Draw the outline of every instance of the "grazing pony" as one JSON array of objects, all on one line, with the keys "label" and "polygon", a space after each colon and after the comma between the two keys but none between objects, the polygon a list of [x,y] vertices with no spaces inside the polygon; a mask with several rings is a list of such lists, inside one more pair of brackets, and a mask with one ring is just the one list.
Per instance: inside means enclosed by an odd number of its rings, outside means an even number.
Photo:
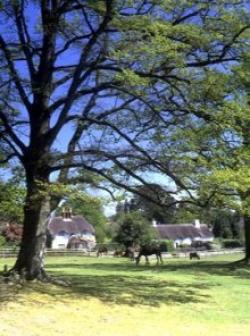
[{"label": "grazing pony", "polygon": [[196,259],[200,260],[200,256],[199,253],[195,252],[190,252],[189,256],[190,260],[195,259]]},{"label": "grazing pony", "polygon": [[97,253],[97,257],[104,255],[103,254],[107,255],[108,254],[108,250],[107,247],[103,246],[99,246],[101,247],[98,247]]},{"label": "grazing pony", "polygon": [[113,256],[116,257],[122,257],[124,254],[125,253],[121,250],[115,250]]},{"label": "grazing pony", "polygon": [[144,245],[140,247],[139,253],[137,257],[135,258],[136,260],[136,265],[138,265],[140,261],[140,259],[142,255],[145,256],[146,262],[146,264],[149,264],[149,261],[148,256],[155,254],[157,259],[157,264],[158,266],[159,262],[163,263],[163,261],[160,246],[156,245]]},{"label": "grazing pony", "polygon": [[123,256],[128,258],[133,261],[135,260],[135,248],[131,246],[132,247],[127,247]]}]

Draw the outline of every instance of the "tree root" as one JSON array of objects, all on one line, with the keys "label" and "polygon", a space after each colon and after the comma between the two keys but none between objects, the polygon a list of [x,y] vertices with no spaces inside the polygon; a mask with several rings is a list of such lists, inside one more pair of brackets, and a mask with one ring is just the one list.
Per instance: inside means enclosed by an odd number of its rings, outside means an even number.
[{"label": "tree root", "polygon": [[55,278],[47,274],[45,270],[42,268],[37,272],[36,276],[32,275],[24,269],[18,270],[14,268],[7,270],[6,266],[4,269],[2,273],[4,283],[9,284],[24,285],[25,283],[32,282],[37,282],[48,283],[56,285],[63,286],[67,287],[71,285],[68,281],[63,280],[59,278]]},{"label": "tree root", "polygon": [[250,258],[249,258],[243,257],[245,258],[232,262],[232,265],[239,266],[237,265],[242,266],[250,266]]}]

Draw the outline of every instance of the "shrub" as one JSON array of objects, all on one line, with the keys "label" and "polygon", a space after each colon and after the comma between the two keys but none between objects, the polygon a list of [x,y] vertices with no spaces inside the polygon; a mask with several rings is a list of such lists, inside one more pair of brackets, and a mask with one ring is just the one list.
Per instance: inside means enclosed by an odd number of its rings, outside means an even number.
[{"label": "shrub", "polygon": [[209,250],[212,250],[217,251],[221,250],[221,244],[213,242],[210,242],[208,246],[209,246]]},{"label": "shrub", "polygon": [[195,241],[191,243],[191,248],[195,249],[199,251],[205,251],[214,250],[216,251],[221,249],[221,245],[219,241],[207,242],[199,241]]},{"label": "shrub", "polygon": [[0,234],[0,248],[5,246],[6,244],[6,239],[2,236]]},{"label": "shrub", "polygon": [[192,250],[192,249],[191,245],[187,244],[181,244],[177,247],[176,251],[177,250],[180,252],[188,252]]},{"label": "shrub", "polygon": [[242,247],[242,243],[239,240],[235,239],[229,239],[231,240],[227,239],[229,240],[223,240],[222,242],[222,246],[225,248],[238,248]]},{"label": "shrub", "polygon": [[160,242],[160,246],[161,252],[172,252],[174,250],[174,246],[173,241],[169,240],[161,240]]},{"label": "shrub", "polygon": [[12,224],[7,224],[3,230],[2,231],[2,235],[5,239],[7,242],[11,242],[13,243],[17,242],[17,243],[21,241],[22,233],[22,228],[21,226],[17,224],[11,223]]}]

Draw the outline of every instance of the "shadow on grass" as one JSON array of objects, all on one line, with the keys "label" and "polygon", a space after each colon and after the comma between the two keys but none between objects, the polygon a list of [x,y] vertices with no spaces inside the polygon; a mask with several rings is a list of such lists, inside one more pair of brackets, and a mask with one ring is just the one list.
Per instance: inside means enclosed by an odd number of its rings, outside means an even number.
[{"label": "shadow on grass", "polygon": [[[157,306],[163,303],[179,303],[183,304],[192,302],[206,303],[211,296],[205,295],[203,291],[215,286],[220,286],[220,284],[213,282],[203,281],[200,279],[206,279],[207,275],[226,276],[248,279],[250,278],[250,268],[239,268],[237,264],[229,262],[204,260],[198,261],[179,260],[169,262],[165,260],[164,265],[156,266],[152,260],[150,267],[142,263],[138,267],[133,263],[122,261],[114,261],[100,260],[89,261],[85,263],[83,258],[82,263],[78,260],[73,263],[58,263],[47,265],[49,271],[68,280],[72,283],[72,292],[85,297],[95,297],[103,301],[132,305],[140,304],[144,305]],[[179,281],[167,281],[167,275],[169,272],[181,272],[184,281],[186,274],[197,276],[196,280],[190,283]],[[93,269],[93,275],[75,275],[81,273],[81,270],[91,273]],[[166,275],[166,280],[155,276],[154,273]]]},{"label": "shadow on grass", "polygon": [[200,260],[202,261],[184,262],[179,262],[175,264],[169,264],[165,263],[160,270],[161,272],[165,272],[182,271],[186,273],[192,274],[203,273],[204,275],[227,276],[234,278],[250,279],[250,267],[240,264],[234,262],[212,261]]},{"label": "shadow on grass", "polygon": [[82,263],[61,263],[48,265],[48,270],[59,269],[63,269],[72,268],[80,270],[83,269],[90,269],[109,272],[126,272],[131,271],[137,273],[142,273],[146,271],[156,272],[161,273],[173,272],[178,271],[183,272],[183,274],[192,274],[203,273],[208,275],[225,276],[235,277],[245,279],[250,279],[250,267],[235,262],[202,260],[197,261],[181,260],[172,261],[165,260],[163,265],[156,266],[154,261],[152,261],[150,266],[146,265],[143,263],[137,266],[133,263],[125,262],[95,262],[84,264],[84,258]]},{"label": "shadow on grass", "polygon": [[[76,294],[78,298],[96,298],[104,302],[120,304],[124,304],[132,306],[137,305],[144,305],[157,307],[161,304],[176,303],[181,303],[183,304],[193,302],[206,302],[208,299],[208,295],[201,294],[200,290],[210,288],[206,285],[194,286],[181,285],[177,282],[156,280],[145,276],[140,277],[130,276],[112,275],[98,276],[84,275],[80,276],[71,274],[62,278],[71,282],[71,286],[69,290],[71,294]],[[54,291],[49,292],[46,290],[46,294],[54,295]],[[55,293],[56,297],[59,293]]]},{"label": "shadow on grass", "polygon": [[1,272],[0,273],[0,307],[1,309],[1,305],[7,302],[14,301],[20,289],[21,288],[17,285],[13,283],[5,283],[4,278]]},{"label": "shadow on grass", "polygon": [[[181,260],[171,261],[165,260],[163,265],[155,266],[153,260],[150,267],[142,263],[137,266],[134,263],[123,260],[109,260],[105,259],[101,260],[83,258],[64,263],[56,260],[50,260],[46,268],[49,273],[55,276],[70,282],[71,286],[66,288],[57,286],[52,286],[45,284],[34,283],[26,288],[50,295],[56,300],[64,302],[64,296],[68,300],[68,296],[79,299],[84,298],[96,298],[104,302],[129,305],[141,305],[157,307],[162,304],[167,304],[176,303],[180,304],[193,303],[205,303],[212,298],[208,294],[209,289],[220,284],[214,282],[202,281],[208,275],[225,276],[238,277],[242,279],[250,279],[250,268],[239,267],[235,264],[229,262],[205,260],[195,261]],[[0,293],[0,300],[10,300],[13,296],[12,289],[6,286],[1,297]],[[176,281],[167,281],[167,274],[171,272],[180,272],[180,280]],[[201,276],[199,279],[185,281],[185,274]],[[161,274],[160,278],[157,274]]]},{"label": "shadow on grass", "polygon": [[[149,267],[144,265],[136,266],[132,263],[120,262],[95,262],[97,261],[85,263],[83,259],[83,263],[57,263],[48,265],[47,270],[51,273],[65,280],[70,281],[72,286],[68,289],[72,294],[86,298],[96,298],[104,302],[131,305],[144,305],[157,307],[161,304],[177,303],[181,304],[190,303],[206,303],[210,296],[201,291],[208,289],[213,285],[204,284],[195,282],[187,284],[186,282],[170,281],[165,280],[148,273]],[[162,266],[156,267],[152,266],[149,271],[163,271]],[[80,274],[81,270],[85,271],[89,274]],[[53,290],[45,293],[53,295]],[[93,269],[93,274],[90,273]],[[59,294],[55,293],[56,297]],[[99,274],[95,275],[94,272]]]}]

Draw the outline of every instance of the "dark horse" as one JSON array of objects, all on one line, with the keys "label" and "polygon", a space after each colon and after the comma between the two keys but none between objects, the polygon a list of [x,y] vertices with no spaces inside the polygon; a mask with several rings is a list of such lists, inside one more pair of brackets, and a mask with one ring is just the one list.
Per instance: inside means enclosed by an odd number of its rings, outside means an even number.
[{"label": "dark horse", "polygon": [[137,257],[135,258],[136,260],[136,265],[138,265],[140,261],[141,256],[145,256],[146,262],[148,265],[149,263],[148,255],[149,256],[155,254],[157,259],[157,264],[158,266],[159,262],[163,263],[162,254],[161,255],[161,250],[160,246],[156,245],[145,245],[141,246]]},{"label": "dark horse", "polygon": [[105,246],[102,246],[98,247],[97,253],[97,257],[104,255],[103,254],[107,255],[108,253],[108,248]]},{"label": "dark horse", "polygon": [[189,256],[190,260],[195,259],[196,259],[200,260],[200,256],[199,253],[195,252],[190,252]]}]

